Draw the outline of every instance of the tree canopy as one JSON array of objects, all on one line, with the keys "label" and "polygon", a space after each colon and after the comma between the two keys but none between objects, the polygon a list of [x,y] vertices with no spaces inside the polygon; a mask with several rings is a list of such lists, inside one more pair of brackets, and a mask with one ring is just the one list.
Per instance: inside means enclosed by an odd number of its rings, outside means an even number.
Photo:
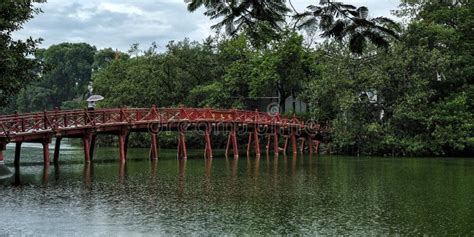
[{"label": "tree canopy", "polygon": [[0,106],[6,105],[17,92],[27,84],[37,79],[42,69],[40,60],[34,57],[37,46],[41,41],[41,39],[34,39],[30,38],[25,40],[13,40],[12,33],[22,28],[24,23],[32,18],[35,14],[40,12],[40,9],[33,7],[33,0],[24,0],[22,1],[1,1],[0,4]]}]

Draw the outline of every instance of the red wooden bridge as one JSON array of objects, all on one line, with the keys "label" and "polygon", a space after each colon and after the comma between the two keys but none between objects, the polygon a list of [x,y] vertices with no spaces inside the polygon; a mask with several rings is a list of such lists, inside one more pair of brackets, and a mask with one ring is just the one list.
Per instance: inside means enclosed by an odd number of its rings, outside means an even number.
[{"label": "red wooden bridge", "polygon": [[[269,152],[272,139],[274,152],[277,156],[280,151],[286,154],[289,141],[291,142],[292,152],[297,154],[297,139],[301,140],[300,151],[307,149],[311,152],[318,150],[319,142],[316,135],[321,131],[321,126],[316,123],[306,123],[295,118],[289,118],[256,111],[228,110],[197,108],[158,108],[154,106],[150,108],[126,108],[90,110],[58,110],[0,116],[0,163],[4,162],[3,152],[8,143],[16,143],[14,164],[19,165],[21,146],[22,142],[39,143],[43,145],[43,160],[45,165],[50,164],[49,145],[55,137],[54,162],[58,163],[61,140],[63,138],[81,138],[83,142],[85,162],[90,162],[93,155],[96,137],[100,134],[113,134],[118,136],[120,162],[125,162],[129,133],[134,132],[145,132],[151,135],[150,159],[158,159],[157,136],[162,131],[174,131],[178,133],[178,158],[187,159],[186,132],[193,130],[200,131],[203,135],[205,143],[204,154],[205,158],[212,158],[213,154],[212,150],[211,135],[217,132],[226,132],[228,136],[226,151],[226,157],[232,148],[234,158],[239,156],[237,140],[238,135],[248,135],[247,156],[253,146],[256,156],[260,156],[260,140],[263,134],[266,139],[266,151]],[[284,137],[282,147],[279,145],[280,137]]]}]

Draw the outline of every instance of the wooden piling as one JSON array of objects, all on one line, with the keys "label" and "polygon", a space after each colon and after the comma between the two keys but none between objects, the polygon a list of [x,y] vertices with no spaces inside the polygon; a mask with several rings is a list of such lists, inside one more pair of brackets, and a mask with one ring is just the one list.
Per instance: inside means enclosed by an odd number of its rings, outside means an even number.
[{"label": "wooden piling", "polygon": [[208,159],[212,159],[213,157],[212,147],[210,135],[210,131],[211,130],[207,129],[205,131],[205,143],[206,141],[205,148],[205,157]]},{"label": "wooden piling", "polygon": [[85,134],[82,139],[83,141],[84,159],[85,163],[90,163],[91,160],[90,153],[91,135],[89,134]]},{"label": "wooden piling", "polygon": [[49,145],[49,141],[47,141],[46,139],[42,141],[43,153],[43,158],[44,166],[48,166],[50,162]]},{"label": "wooden piling", "polygon": [[250,155],[250,149],[252,141],[252,134],[250,131],[249,134],[247,148],[247,157],[251,156]]},{"label": "wooden piling", "polygon": [[274,145],[273,143],[274,147],[273,145],[274,149],[274,153],[276,157],[279,155],[279,140],[277,131],[274,131],[273,137]]},{"label": "wooden piling", "polygon": [[234,128],[232,132],[232,140],[233,150],[234,158],[238,158],[239,156],[238,148],[237,139],[236,129]]},{"label": "wooden piling", "polygon": [[254,134],[254,141],[256,157],[259,158],[260,158],[260,146],[259,141],[258,128],[257,126],[259,125],[255,125],[254,131],[253,136]]},{"label": "wooden piling", "polygon": [[181,128],[179,133],[178,150],[178,159],[187,159],[187,149],[186,144],[184,131]]},{"label": "wooden piling", "polygon": [[158,158],[158,154],[157,137],[157,133],[151,133],[151,137],[150,154],[150,160],[157,160]]},{"label": "wooden piling", "polygon": [[126,148],[125,150],[126,141],[125,143],[126,138],[126,134],[122,133],[121,132],[118,136],[119,144],[119,158],[121,163],[125,163],[126,161]]},{"label": "wooden piling", "polygon": [[297,145],[295,133],[292,133],[291,136],[292,150],[293,154],[297,154]]}]

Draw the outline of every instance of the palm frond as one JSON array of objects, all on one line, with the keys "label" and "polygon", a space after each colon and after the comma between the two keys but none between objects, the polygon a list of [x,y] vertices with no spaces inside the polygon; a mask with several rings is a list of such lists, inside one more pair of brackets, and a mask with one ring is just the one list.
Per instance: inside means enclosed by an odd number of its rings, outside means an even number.
[{"label": "palm frond", "polygon": [[363,51],[366,46],[366,40],[363,34],[357,32],[357,33],[352,34],[349,39],[349,46],[352,52],[358,54],[362,54]]},{"label": "palm frond", "polygon": [[389,42],[382,36],[376,32],[375,32],[371,30],[366,30],[362,32],[363,36],[369,39],[371,43],[380,48],[388,48],[389,46]]}]

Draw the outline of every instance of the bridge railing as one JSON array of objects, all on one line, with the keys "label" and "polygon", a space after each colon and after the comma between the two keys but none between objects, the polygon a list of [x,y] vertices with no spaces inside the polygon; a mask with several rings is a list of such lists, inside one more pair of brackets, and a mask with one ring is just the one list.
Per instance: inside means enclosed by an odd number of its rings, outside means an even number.
[{"label": "bridge railing", "polygon": [[222,109],[198,108],[159,108],[154,107],[150,108],[124,108],[100,109],[91,111],[85,110],[58,110],[19,114],[0,116],[0,136],[8,136],[14,134],[38,132],[48,130],[52,130],[92,126],[105,125],[157,122],[163,123],[181,121],[197,122],[201,121],[216,122],[231,122],[254,123],[266,125],[277,125],[281,127],[304,127],[305,123],[295,118],[288,118],[278,115],[273,115],[263,112],[238,110],[232,109],[228,110]]}]

